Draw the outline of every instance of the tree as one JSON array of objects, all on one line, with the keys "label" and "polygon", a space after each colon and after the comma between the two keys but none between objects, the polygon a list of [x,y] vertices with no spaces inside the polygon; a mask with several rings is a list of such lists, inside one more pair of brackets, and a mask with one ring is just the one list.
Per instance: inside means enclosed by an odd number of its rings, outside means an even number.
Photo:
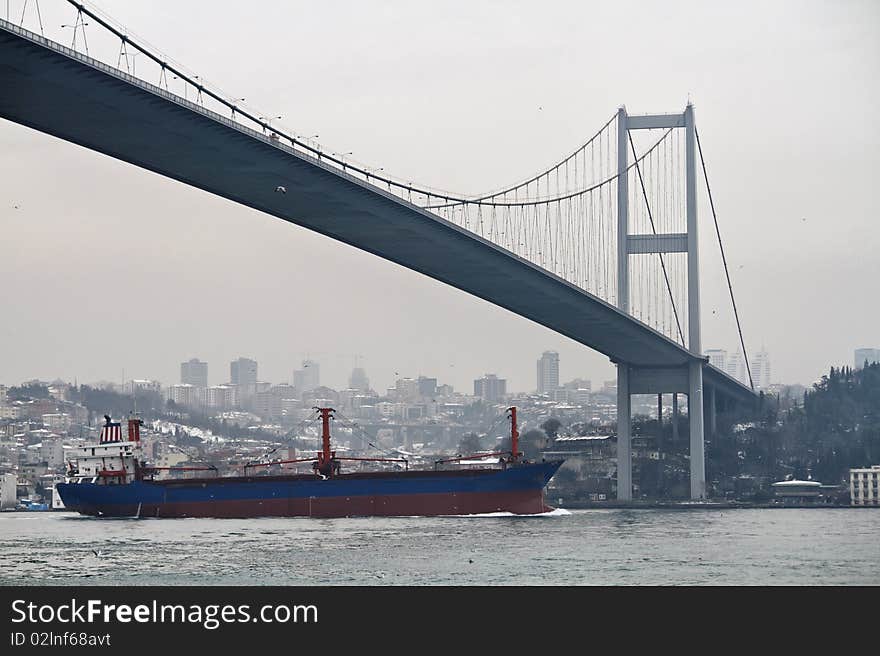
[{"label": "tree", "polygon": [[49,399],[50,395],[48,387],[37,382],[33,382],[14,387],[9,388],[7,394],[9,400]]},{"label": "tree", "polygon": [[546,448],[547,442],[547,436],[542,429],[530,429],[521,435],[519,443],[521,451],[526,459],[533,460],[540,459],[542,451]]},{"label": "tree", "polygon": [[559,420],[554,417],[551,417],[541,424],[541,428],[549,439],[556,439],[558,431],[562,424]]}]

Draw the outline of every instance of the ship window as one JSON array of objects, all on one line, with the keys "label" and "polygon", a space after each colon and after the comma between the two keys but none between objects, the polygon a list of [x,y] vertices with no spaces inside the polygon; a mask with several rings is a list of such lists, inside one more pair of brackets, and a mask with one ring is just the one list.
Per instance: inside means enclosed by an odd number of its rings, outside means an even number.
[{"label": "ship window", "polygon": [[95,448],[94,448],[91,449],[92,455],[93,457],[95,454]]}]

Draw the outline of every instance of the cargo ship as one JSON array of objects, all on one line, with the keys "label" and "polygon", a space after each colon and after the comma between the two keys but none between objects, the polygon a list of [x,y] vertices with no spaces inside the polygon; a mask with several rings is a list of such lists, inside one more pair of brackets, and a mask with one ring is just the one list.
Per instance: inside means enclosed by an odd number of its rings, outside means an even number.
[{"label": "cargo ship", "polygon": [[[406,516],[464,515],[503,512],[518,514],[540,514],[552,510],[544,500],[544,488],[561,465],[563,460],[530,462],[519,452],[516,407],[508,409],[511,434],[511,451],[477,454],[437,460],[431,469],[410,469],[407,459],[338,457],[331,447],[330,423],[335,411],[331,408],[314,408],[322,423],[322,449],[313,457],[245,465],[244,475],[219,476],[216,467],[152,467],[141,458],[140,419],[129,418],[127,436],[123,436],[121,423],[115,423],[106,415],[99,443],[81,448],[75,461],[70,461],[67,482],[56,485],[66,509],[96,517],[208,517],[212,518]],[[263,475],[248,473],[251,467],[312,462],[310,473]],[[344,461],[394,462],[398,471],[343,471]],[[193,472],[213,470],[212,474],[197,473],[195,478],[155,478],[161,469]],[[484,462],[490,457],[497,458],[497,462],[464,467],[464,461]]]}]

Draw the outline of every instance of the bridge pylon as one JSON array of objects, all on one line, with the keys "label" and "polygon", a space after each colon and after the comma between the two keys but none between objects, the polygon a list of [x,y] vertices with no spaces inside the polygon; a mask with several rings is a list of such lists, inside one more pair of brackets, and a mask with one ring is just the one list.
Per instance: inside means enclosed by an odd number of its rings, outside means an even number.
[{"label": "bridge pylon", "polygon": [[[698,236],[696,189],[696,136],[693,104],[688,103],[683,113],[629,116],[624,106],[618,110],[617,121],[618,144],[617,229],[618,264],[617,305],[620,310],[631,315],[629,296],[630,257],[645,254],[687,253],[687,349],[695,358],[681,368],[657,368],[635,367],[628,363],[617,362],[618,433],[618,500],[632,500],[631,394],[683,393],[688,395],[688,407],[690,442],[690,495],[693,500],[706,499],[705,451],[703,387],[703,363],[707,359],[702,355],[701,339]],[[630,130],[659,129],[685,129],[685,163],[686,233],[677,233],[634,235],[629,232],[629,195],[627,175]],[[709,413],[714,418],[714,406]],[[709,398],[714,404],[714,393]]]}]

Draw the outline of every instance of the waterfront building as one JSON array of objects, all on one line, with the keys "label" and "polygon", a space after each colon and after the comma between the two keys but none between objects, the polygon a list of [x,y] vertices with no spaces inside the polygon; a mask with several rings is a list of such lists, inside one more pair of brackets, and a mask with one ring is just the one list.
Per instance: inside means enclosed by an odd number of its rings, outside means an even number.
[{"label": "waterfront building", "polygon": [[498,378],[496,374],[487,374],[482,378],[474,380],[474,396],[493,403],[501,400],[506,394],[506,380]]},{"label": "waterfront building", "polygon": [[858,468],[850,469],[850,491],[851,505],[858,506],[880,506],[880,465],[874,465],[869,468]]},{"label": "waterfront building", "polygon": [[553,351],[545,351],[537,362],[537,390],[538,394],[549,394],[559,388],[559,356],[557,352]]},{"label": "waterfront building", "polygon": [[806,503],[812,503],[818,500],[822,493],[822,487],[819,481],[793,479],[774,483],[772,485],[774,497],[786,503],[798,505]]},{"label": "waterfront building", "polygon": [[861,369],[866,362],[870,364],[880,362],[880,349],[874,348],[860,348],[854,350],[854,368]]},{"label": "waterfront building", "polygon": [[0,475],[0,510],[14,509],[17,505],[17,490],[18,478],[16,474],[12,473],[4,473]]},{"label": "waterfront building", "polygon": [[198,358],[193,358],[188,361],[181,363],[180,368],[181,372],[180,377],[180,383],[191,385],[195,387],[204,388],[208,386],[207,382],[208,376],[208,364],[199,360]]}]

